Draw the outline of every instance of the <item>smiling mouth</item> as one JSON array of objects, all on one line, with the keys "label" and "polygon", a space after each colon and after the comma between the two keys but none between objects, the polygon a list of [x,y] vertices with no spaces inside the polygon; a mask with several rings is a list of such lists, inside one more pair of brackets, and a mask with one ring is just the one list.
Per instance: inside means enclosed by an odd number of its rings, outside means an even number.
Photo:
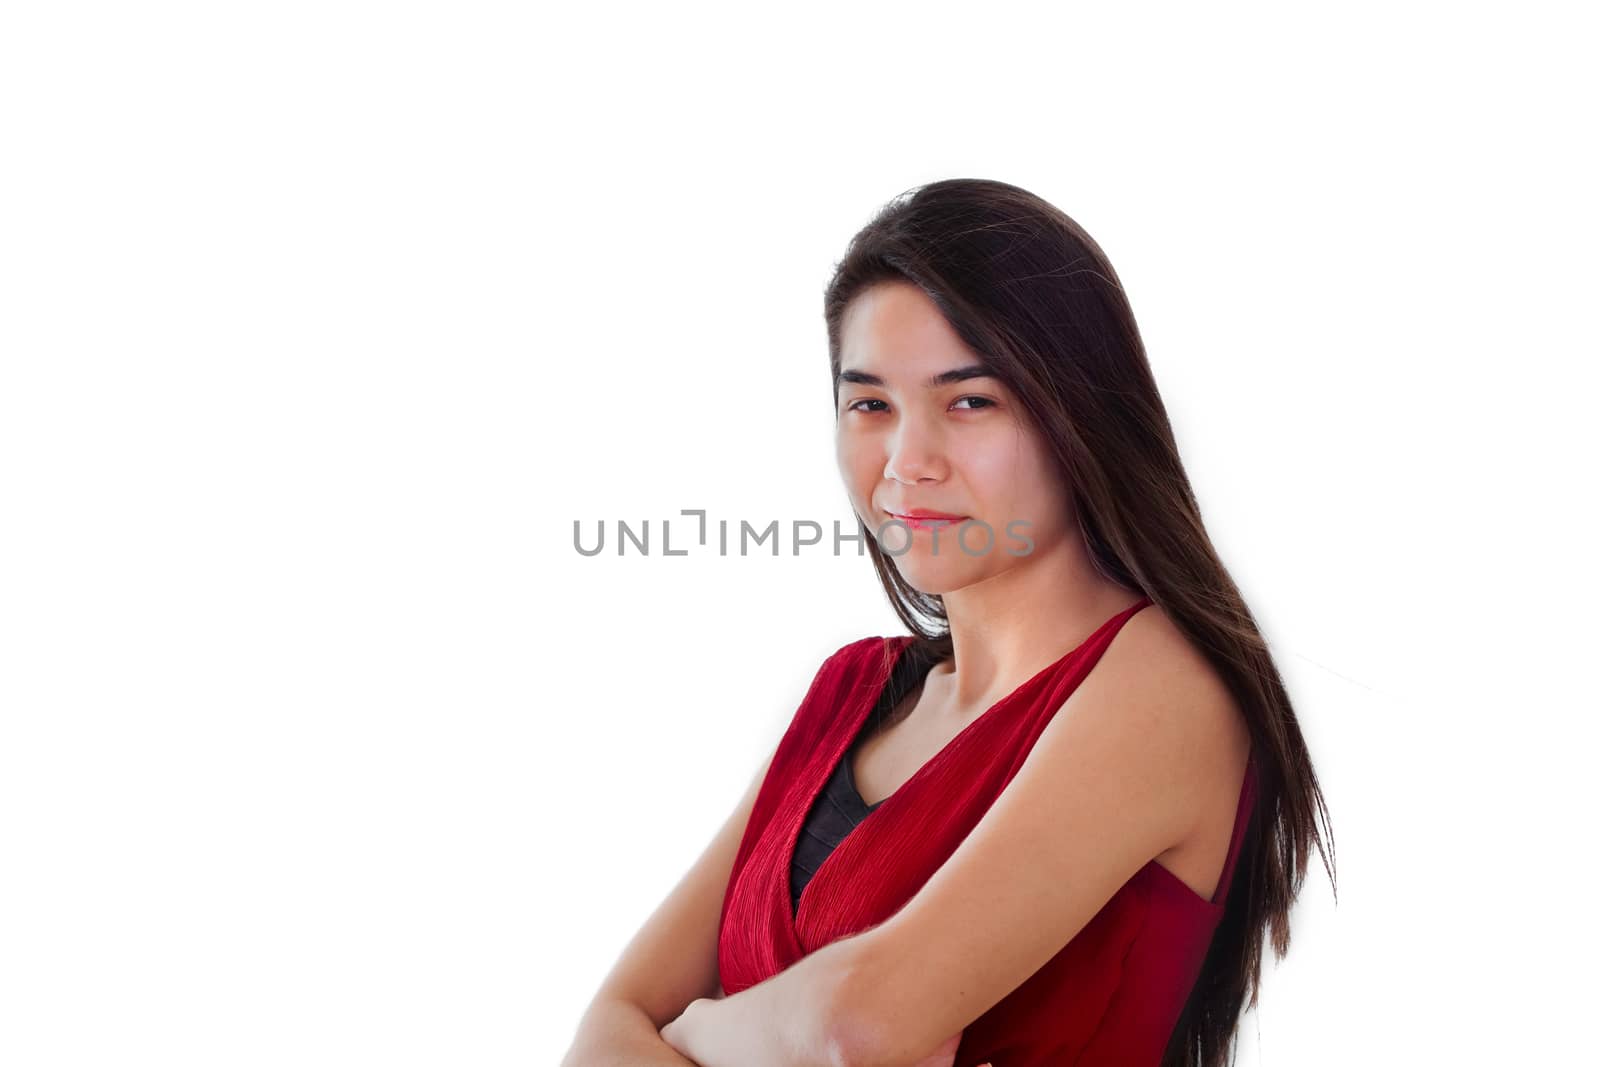
[{"label": "smiling mouth", "polygon": [[904,523],[913,529],[926,529],[949,526],[967,520],[968,516],[932,515],[920,515],[912,516],[889,512],[891,517]]}]

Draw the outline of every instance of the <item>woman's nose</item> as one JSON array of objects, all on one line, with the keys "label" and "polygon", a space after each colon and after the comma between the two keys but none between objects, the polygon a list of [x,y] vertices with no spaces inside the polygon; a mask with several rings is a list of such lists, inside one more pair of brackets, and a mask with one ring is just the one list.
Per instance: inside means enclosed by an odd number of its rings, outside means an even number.
[{"label": "woman's nose", "polygon": [[885,467],[885,477],[908,485],[930,478],[937,479],[944,476],[946,464],[937,434],[907,421],[898,428],[890,442]]}]

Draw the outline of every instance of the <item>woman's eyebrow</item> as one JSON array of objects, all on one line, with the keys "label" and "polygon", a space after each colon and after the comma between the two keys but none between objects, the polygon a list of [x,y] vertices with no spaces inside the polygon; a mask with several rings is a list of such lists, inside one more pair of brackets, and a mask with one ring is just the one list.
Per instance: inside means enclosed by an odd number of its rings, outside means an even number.
[{"label": "woman's eyebrow", "polygon": [[[977,378],[991,378],[995,377],[989,368],[980,364],[974,364],[946,371],[929,378],[925,383],[925,389],[936,389],[947,385]],[[885,383],[879,376],[857,370],[844,370],[837,376],[836,387],[843,383],[854,383],[877,387],[883,387]]]}]

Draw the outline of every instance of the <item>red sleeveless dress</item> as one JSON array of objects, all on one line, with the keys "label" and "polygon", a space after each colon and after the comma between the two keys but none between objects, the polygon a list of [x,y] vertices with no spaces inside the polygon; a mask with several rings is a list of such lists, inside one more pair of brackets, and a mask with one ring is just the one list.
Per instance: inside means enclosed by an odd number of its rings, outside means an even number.
[{"label": "red sleeveless dress", "polygon": [[[1106,622],[1085,641],[973,720],[909,779],[862,820],[824,860],[803,890],[797,914],[791,910],[789,867],[806,814],[865,722],[909,636],[863,638],[839,649],[822,664],[774,754],[733,864],[719,925],[718,958],[722,988],[730,996],[776,975],[813,951],[886,921],[905,904],[965,839],[1018,770],[1053,714],[1090,671],[1125,621],[1151,601],[1146,597]],[[1214,899],[1205,900],[1153,859],[1124,884],[1084,928],[1028,979],[966,1027],[953,1067],[1059,1065],[1158,1066],[1221,918],[1258,785],[1253,749],[1240,793],[1229,851]]]}]

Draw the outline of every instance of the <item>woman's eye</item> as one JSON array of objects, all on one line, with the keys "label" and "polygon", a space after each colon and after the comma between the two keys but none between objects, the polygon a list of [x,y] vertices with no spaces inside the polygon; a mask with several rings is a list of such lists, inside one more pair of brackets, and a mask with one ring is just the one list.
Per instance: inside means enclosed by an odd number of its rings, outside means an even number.
[{"label": "woman's eye", "polygon": [[[969,408],[966,410],[980,410],[996,406],[996,402],[987,397],[975,396],[966,396],[957,399],[953,404],[959,404],[966,401],[972,401],[978,406]],[[884,402],[875,398],[863,398],[850,403],[846,407],[846,411],[869,411],[859,406],[865,404],[884,404]],[[883,409],[869,409],[875,412]]]}]

